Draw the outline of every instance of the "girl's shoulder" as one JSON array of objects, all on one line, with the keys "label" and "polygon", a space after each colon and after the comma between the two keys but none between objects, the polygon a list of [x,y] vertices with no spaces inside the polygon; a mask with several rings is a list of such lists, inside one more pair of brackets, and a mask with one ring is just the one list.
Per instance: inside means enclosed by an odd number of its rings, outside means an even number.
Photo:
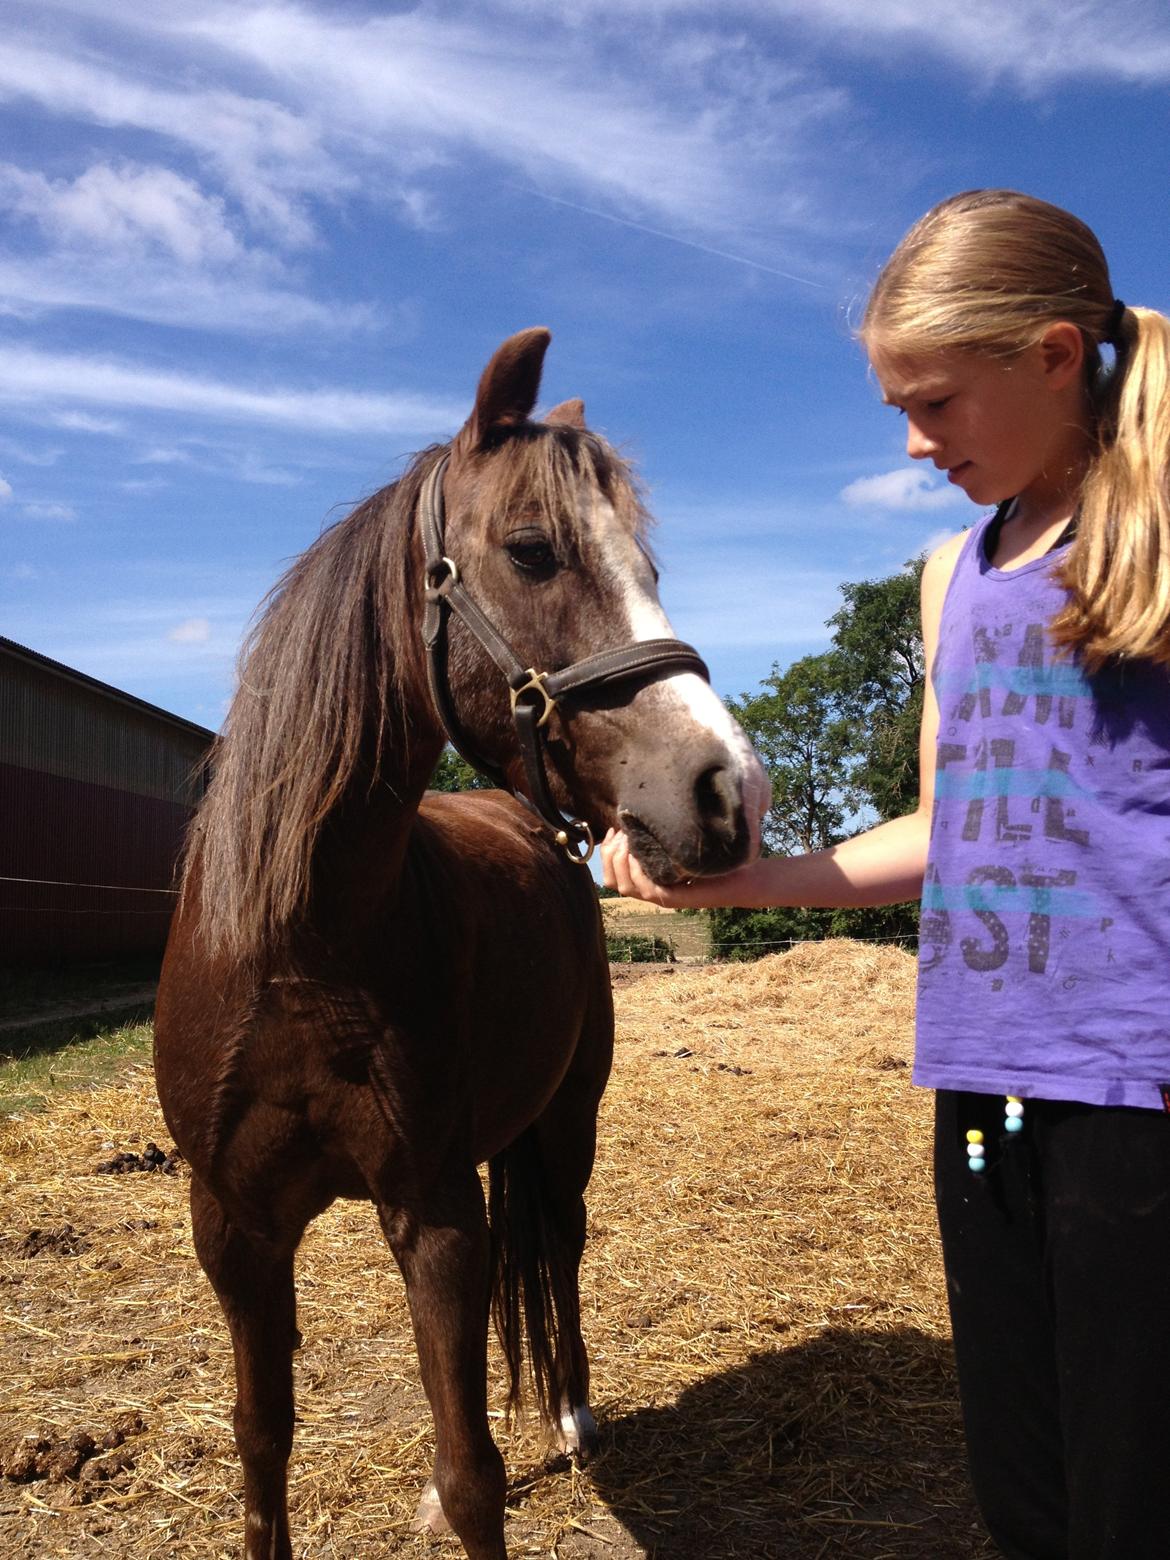
[{"label": "girl's shoulder", "polygon": [[986,528],[987,520],[982,520],[975,525],[951,536],[931,553],[924,564],[921,587],[923,630],[937,629],[946,595],[959,560],[968,545],[974,545],[976,537]]}]

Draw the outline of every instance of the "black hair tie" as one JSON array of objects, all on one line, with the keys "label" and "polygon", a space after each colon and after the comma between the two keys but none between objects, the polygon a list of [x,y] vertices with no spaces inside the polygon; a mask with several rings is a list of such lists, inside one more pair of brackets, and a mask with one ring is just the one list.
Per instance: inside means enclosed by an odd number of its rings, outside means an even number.
[{"label": "black hair tie", "polygon": [[1122,322],[1127,309],[1126,304],[1119,298],[1115,298],[1112,309],[1103,333],[1103,341],[1113,345],[1117,344],[1120,339],[1120,334]]}]

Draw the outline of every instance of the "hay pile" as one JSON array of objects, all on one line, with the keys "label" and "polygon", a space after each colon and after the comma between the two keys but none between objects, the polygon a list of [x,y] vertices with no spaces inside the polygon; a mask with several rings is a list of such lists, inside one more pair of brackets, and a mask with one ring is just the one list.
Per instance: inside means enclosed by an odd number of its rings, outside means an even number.
[{"label": "hay pile", "polygon": [[[973,1560],[986,1554],[966,1492],[928,1185],[928,1099],[908,1086],[913,961],[901,951],[839,942],[808,946],[749,965],[658,970],[617,992],[619,1051],[602,1118],[582,1294],[604,1453],[584,1474],[551,1455],[531,1427],[496,1427],[511,1475],[508,1532],[513,1555],[725,1560],[735,1557]],[[9,1556],[224,1557],[242,1550],[239,1473],[230,1431],[231,1359],[220,1314],[191,1254],[184,1174],[94,1175],[109,1153],[169,1144],[145,1069],[112,1088],[64,1096],[49,1114],[4,1128],[3,1217],[0,1223],[0,1461],[0,1551]],[[432,1429],[416,1371],[401,1283],[366,1205],[336,1205],[309,1230],[299,1261],[298,1426],[290,1479],[295,1554],[315,1557],[458,1556],[457,1543],[412,1538],[408,1521],[429,1471]],[[500,1403],[501,1371],[493,1360],[493,1402]]]}]

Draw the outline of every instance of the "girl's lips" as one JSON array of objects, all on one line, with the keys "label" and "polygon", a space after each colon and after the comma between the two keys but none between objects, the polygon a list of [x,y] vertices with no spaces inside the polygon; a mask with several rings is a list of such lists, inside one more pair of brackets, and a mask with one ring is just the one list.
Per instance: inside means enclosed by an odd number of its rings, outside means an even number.
[{"label": "girl's lips", "polygon": [[963,473],[967,470],[971,462],[963,462],[947,470],[947,480],[952,483],[956,482]]}]

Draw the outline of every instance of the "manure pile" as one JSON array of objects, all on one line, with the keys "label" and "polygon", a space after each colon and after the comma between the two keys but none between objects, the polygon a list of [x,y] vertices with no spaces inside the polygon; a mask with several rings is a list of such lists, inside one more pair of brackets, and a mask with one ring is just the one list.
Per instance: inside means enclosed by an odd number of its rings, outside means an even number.
[{"label": "manure pile", "polygon": [[[583,1473],[551,1453],[531,1425],[504,1425],[500,1361],[490,1361],[495,1429],[509,1467],[509,1552],[574,1560],[832,1560],[976,1560],[994,1553],[980,1538],[966,1485],[929,1191],[929,1097],[908,1085],[914,962],[902,951],[841,941],[803,947],[747,965],[660,968],[617,990],[618,1046],[613,1079],[603,1107],[583,1279],[583,1309],[604,1451]],[[145,1144],[169,1146],[148,1073],[137,1068],[114,1087],[64,1095],[46,1115],[4,1125],[0,1241],[0,1552],[9,1557],[88,1556],[214,1560],[242,1553],[240,1474],[230,1433],[231,1359],[221,1315],[191,1253],[184,1166],[175,1173],[95,1174],[114,1152],[152,1168]],[[402,1285],[368,1205],[337,1204],[309,1230],[298,1260],[297,1433],[289,1479],[295,1555],[342,1560],[459,1556],[457,1542],[412,1537],[408,1523],[431,1464],[431,1424],[417,1376]]]}]

